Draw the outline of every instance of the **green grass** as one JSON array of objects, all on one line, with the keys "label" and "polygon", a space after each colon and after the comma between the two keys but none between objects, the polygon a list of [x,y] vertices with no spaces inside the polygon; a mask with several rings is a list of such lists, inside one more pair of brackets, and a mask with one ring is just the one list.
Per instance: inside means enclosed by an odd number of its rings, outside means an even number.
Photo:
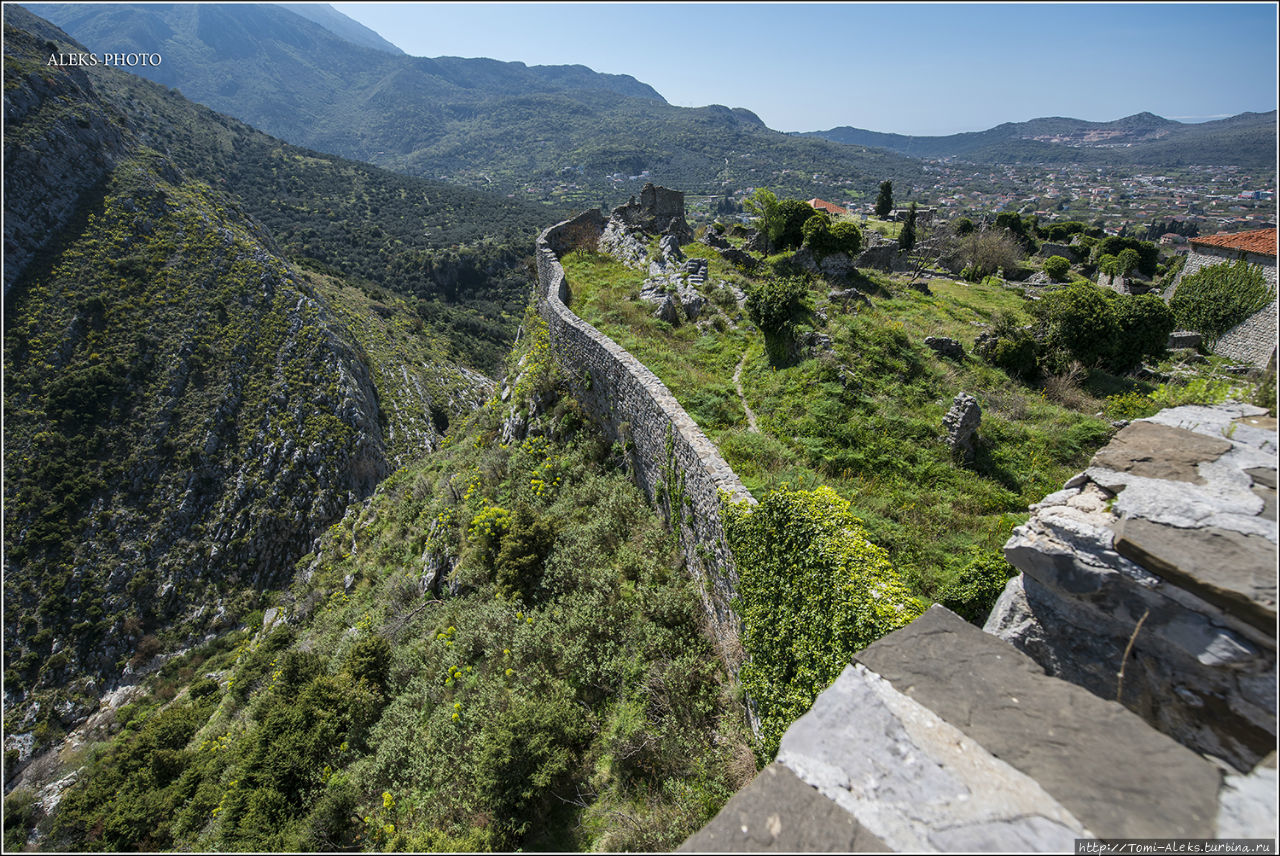
[{"label": "green grass", "polygon": [[[927,296],[879,274],[862,274],[863,286],[874,295],[871,308],[845,310],[826,299],[827,291],[845,284],[814,281],[807,299],[811,325],[832,338],[834,353],[804,357],[779,366],[769,363],[761,334],[730,305],[722,324],[672,326],[651,317],[652,306],[637,299],[643,274],[597,254],[574,254],[564,260],[575,311],[630,351],[665,382],[757,498],[785,484],[809,489],[826,483],[851,502],[873,542],[887,548],[896,567],[918,592],[937,599],[970,557],[968,547],[997,551],[1028,508],[1083,467],[1110,434],[1108,422],[1094,416],[1103,402],[1076,387],[1030,386],[970,356],[960,363],[943,359],[922,344],[926,336],[950,336],[970,351],[974,337],[1001,312],[1026,320],[1025,298],[1004,287],[934,281]],[[984,411],[978,456],[970,468],[956,462],[943,441],[942,418],[961,390],[976,396]],[[710,248],[690,244],[684,252],[711,259],[709,284],[722,277],[748,288],[752,279],[729,266]],[[751,433],[730,377],[745,353],[742,381],[748,406],[757,414],[762,434]]]}]

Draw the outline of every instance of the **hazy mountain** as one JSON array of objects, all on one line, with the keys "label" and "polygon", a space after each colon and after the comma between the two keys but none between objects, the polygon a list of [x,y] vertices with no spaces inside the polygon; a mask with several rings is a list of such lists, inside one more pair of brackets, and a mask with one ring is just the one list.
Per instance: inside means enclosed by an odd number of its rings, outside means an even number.
[{"label": "hazy mountain", "polygon": [[403,55],[403,51],[372,30],[344,15],[326,4],[302,3],[279,3],[278,5],[324,27],[333,33],[355,44],[372,48],[396,55]]},{"label": "hazy mountain", "polygon": [[1147,164],[1177,166],[1190,164],[1260,166],[1275,164],[1277,111],[1266,113],[1245,113],[1226,119],[1202,123],[1182,123],[1144,112],[1110,122],[1094,122],[1058,117],[1041,118],[1019,123],[1006,123],[985,131],[939,136],[909,136],[871,131],[845,126],[804,134],[847,144],[878,147],[918,158],[956,158],[977,162],[994,163],[1020,161]]},{"label": "hazy mountain", "polygon": [[579,204],[621,201],[648,180],[694,193],[722,193],[763,185],[804,196],[831,189],[814,175],[831,175],[865,192],[886,177],[909,181],[922,175],[917,164],[889,152],[855,149],[770,131],[751,111],[715,106],[694,109],[669,106],[655,90],[629,76],[600,74],[580,66],[533,66],[496,60],[397,56],[358,46],[279,7],[247,5],[31,5],[94,50],[144,50],[163,54],[161,66],[137,70],[193,99],[290,141],[414,174],[492,188],[534,199],[552,196]]}]

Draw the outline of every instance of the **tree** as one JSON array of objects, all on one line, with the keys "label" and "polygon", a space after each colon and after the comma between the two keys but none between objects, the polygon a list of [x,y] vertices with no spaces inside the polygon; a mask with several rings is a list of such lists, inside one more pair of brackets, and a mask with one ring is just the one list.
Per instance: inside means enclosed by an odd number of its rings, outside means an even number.
[{"label": "tree", "polygon": [[1022,260],[1023,252],[1017,240],[1007,229],[995,228],[985,224],[981,227],[964,235],[957,235],[952,243],[949,255],[955,266],[960,268],[964,277],[972,281],[977,281],[1002,269],[1012,269]]},{"label": "tree", "polygon": [[1107,361],[1108,367],[1117,371],[1129,371],[1139,366],[1145,357],[1158,358],[1164,354],[1169,336],[1175,327],[1174,314],[1157,295],[1153,294],[1137,295],[1116,295],[1112,298],[1112,308],[1118,327],[1118,334],[1114,342],[1112,353]]},{"label": "tree", "polygon": [[784,199],[778,204],[768,225],[768,237],[778,249],[792,249],[800,247],[804,241],[803,225],[817,213],[807,202],[795,199]]},{"label": "tree", "polygon": [[916,228],[917,210],[916,203],[912,202],[910,206],[906,220],[899,236],[899,251],[904,253],[908,252],[915,246],[916,240]]},{"label": "tree", "polygon": [[892,184],[892,180],[885,180],[880,184],[878,196],[875,205],[875,212],[876,216],[882,219],[888,216],[893,209]]}]

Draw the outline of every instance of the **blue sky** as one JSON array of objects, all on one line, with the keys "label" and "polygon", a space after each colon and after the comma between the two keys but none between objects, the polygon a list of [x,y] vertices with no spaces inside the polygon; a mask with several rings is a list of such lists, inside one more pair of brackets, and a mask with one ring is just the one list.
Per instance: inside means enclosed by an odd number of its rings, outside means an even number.
[{"label": "blue sky", "polygon": [[1277,98],[1277,7],[1271,3],[1116,4],[1112,3],[908,3],[896,4],[842,3],[621,3],[613,4],[333,3],[334,7],[415,56],[482,56],[531,64],[581,64],[601,72],[629,74],[652,86],[674,105],[695,106],[717,103],[754,110],[770,127],[780,130],[817,130],[842,125],[906,134],[933,135],[986,129],[1002,122],[1058,115],[1102,122],[1145,111],[1186,122],[1275,109]]}]

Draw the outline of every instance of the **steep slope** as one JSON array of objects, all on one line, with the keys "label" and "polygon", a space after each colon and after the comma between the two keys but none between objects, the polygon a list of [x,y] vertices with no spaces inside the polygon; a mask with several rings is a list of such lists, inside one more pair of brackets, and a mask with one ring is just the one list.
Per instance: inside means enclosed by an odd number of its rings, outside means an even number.
[{"label": "steep slope", "polygon": [[693,109],[669,106],[653,89],[627,76],[602,75],[580,67],[531,67],[485,59],[395,57],[351,44],[278,8],[243,5],[138,6],[38,4],[31,6],[95,50],[123,44],[164,54],[161,66],[138,70],[192,98],[290,141],[410,173],[495,189],[529,198],[596,204],[623,201],[649,180],[695,193],[721,194],[763,184],[807,196],[872,190],[884,177],[907,183],[923,175],[916,163],[888,152],[870,152],[770,131],[751,112],[715,106]]},{"label": "steep slope", "polygon": [[331,32],[353,43],[395,55],[403,55],[403,51],[372,30],[342,14],[327,4],[309,3],[278,3],[277,5],[324,27]]},{"label": "steep slope", "polygon": [[90,760],[53,812],[24,781],[6,801],[6,847],[18,849],[32,828],[48,850],[279,851],[669,850],[703,824],[753,771],[744,714],[701,626],[696,586],[679,569],[674,538],[571,397],[549,359],[545,327],[530,316],[504,392],[466,421],[439,454],[402,468],[317,540],[314,551],[298,563],[294,582],[231,634],[194,647],[145,680],[127,707],[107,712],[81,735]]},{"label": "steep slope", "polygon": [[[250,215],[267,227],[284,255],[416,298],[413,309],[447,341],[455,358],[486,371],[498,365],[512,338],[528,290],[523,261],[532,252],[532,237],[551,214],[538,205],[431,180],[412,178],[286,144],[236,120],[217,114],[135,75],[112,73],[101,68],[67,69],[67,79],[93,80],[95,97],[111,102],[122,116],[109,127],[128,128],[145,144],[169,154],[184,171],[240,198]],[[40,176],[65,160],[36,157],[28,168],[11,176],[21,189],[24,175],[57,196],[104,169],[78,159],[67,176]],[[49,40],[74,50],[67,36],[19,7],[5,8],[6,19],[29,29],[44,26]],[[45,140],[43,152],[87,132],[72,123],[67,133]],[[62,78],[31,67],[35,87]],[[28,234],[45,235],[46,224],[31,222]],[[44,210],[23,200],[14,210],[30,212]],[[94,157],[111,157],[109,150]]]},{"label": "steep slope", "polygon": [[[147,144],[149,101],[119,99],[108,82],[130,76],[118,71],[46,67],[47,49],[78,48],[47,28],[39,34],[5,25],[5,157],[7,252],[4,347],[5,381],[5,705],[6,767],[23,763],[93,711],[102,693],[162,652],[229,630],[264,591],[287,583],[293,563],[349,504],[366,496],[395,465],[440,446],[442,429],[478,405],[493,384],[445,359],[449,341],[434,335],[404,301],[379,289],[298,270],[281,257],[277,244],[238,200]],[[222,143],[221,127],[193,120],[184,133]]]},{"label": "steep slope", "polygon": [[929,158],[956,158],[981,163],[1042,162],[1046,163],[1188,165],[1236,165],[1254,167],[1273,165],[1276,145],[1276,111],[1265,113],[1244,113],[1227,119],[1195,124],[1176,122],[1146,112],[1109,122],[1093,122],[1059,117],[1035,119],[1019,123],[1006,123],[986,131],[940,136],[909,136],[868,131],[847,126],[804,134],[851,145],[880,147],[909,156]]}]

